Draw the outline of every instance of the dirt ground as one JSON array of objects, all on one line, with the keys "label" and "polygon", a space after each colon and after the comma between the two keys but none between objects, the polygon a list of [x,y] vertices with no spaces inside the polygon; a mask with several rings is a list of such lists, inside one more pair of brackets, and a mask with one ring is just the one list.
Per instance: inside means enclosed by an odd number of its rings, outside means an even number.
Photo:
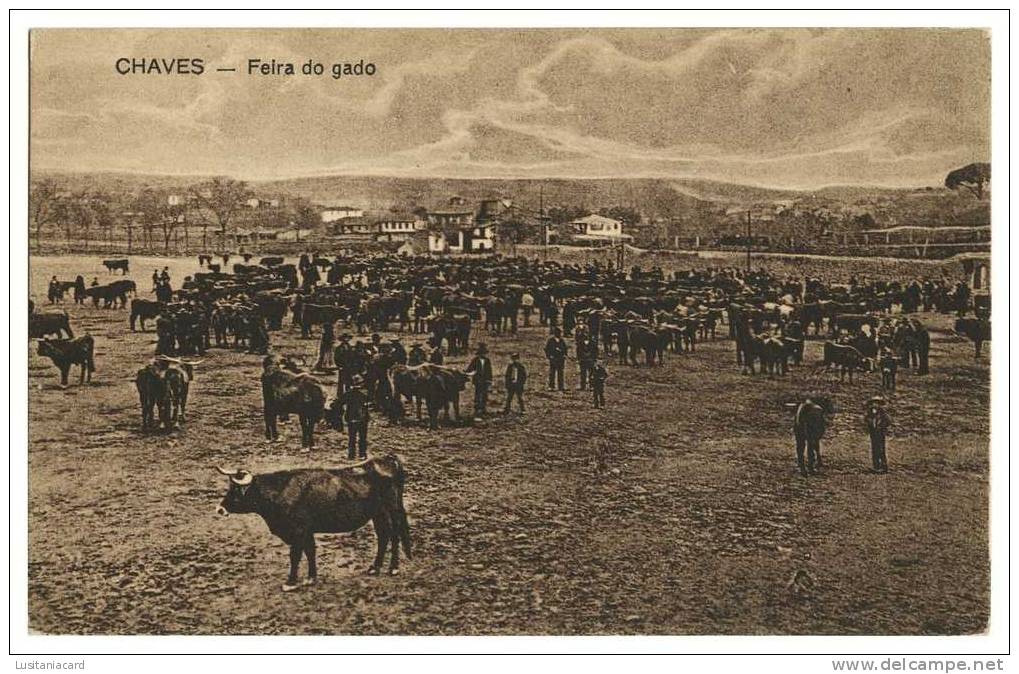
[{"label": "dirt ground", "polygon": [[[430,432],[417,423],[395,427],[374,419],[369,432],[370,452],[399,452],[409,470],[406,498],[416,555],[396,578],[364,575],[375,546],[370,526],[353,535],[319,536],[320,584],[291,594],[279,591],[288,567],[287,550],[256,515],[219,517],[213,513],[228,484],[212,467],[217,464],[260,471],[344,463],[344,435],[322,428],[315,452],[302,454],[296,419],[282,426],[285,442],[268,445],[262,438],[258,356],[215,349],[197,369],[186,427],[169,435],[142,435],[133,373],[154,354],[155,333],[130,333],[126,311],[76,307],[66,303],[74,329],[95,336],[98,368],[91,386],[60,389],[56,368],[29,349],[29,624],[42,633],[113,634],[955,634],[983,631],[989,604],[988,513],[989,362],[974,361],[972,345],[949,334],[950,316],[922,315],[932,332],[931,375],[922,378],[903,371],[889,407],[894,423],[887,476],[869,473],[869,445],[862,428],[863,403],[880,389],[876,373],[842,384],[819,370],[820,342],[808,342],[805,363],[785,377],[741,375],[729,340],[701,343],[695,354],[669,355],[663,368],[609,366],[608,409],[596,411],[569,369],[566,393],[544,392],[543,328],[533,327],[516,336],[488,337],[498,381],[490,409],[502,410],[501,373],[514,349],[530,370],[525,416],[495,414],[473,424]],[[796,470],[786,398],[809,389],[831,393],[839,410],[824,445],[826,467],[821,476],[802,479]],[[48,277],[113,279],[93,256],[32,258],[32,296],[43,310]],[[131,266],[142,297],[150,297],[152,268],[169,265],[175,286],[198,266],[194,259],[135,258]],[[288,328],[272,335],[274,350],[311,356],[318,345]],[[471,411],[469,388],[461,409]],[[807,580],[789,585],[799,570]]]}]

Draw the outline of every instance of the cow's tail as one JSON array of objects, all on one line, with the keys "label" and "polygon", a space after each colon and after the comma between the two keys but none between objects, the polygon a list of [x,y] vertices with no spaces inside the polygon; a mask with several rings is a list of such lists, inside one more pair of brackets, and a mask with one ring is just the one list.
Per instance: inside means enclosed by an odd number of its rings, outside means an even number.
[{"label": "cow's tail", "polygon": [[394,521],[393,523],[398,533],[400,541],[405,555],[408,559],[412,559],[411,541],[409,525],[403,499],[403,495],[406,476],[403,464],[398,457],[394,456],[395,469],[395,473],[394,477],[397,489],[397,496],[396,511],[393,516]]}]

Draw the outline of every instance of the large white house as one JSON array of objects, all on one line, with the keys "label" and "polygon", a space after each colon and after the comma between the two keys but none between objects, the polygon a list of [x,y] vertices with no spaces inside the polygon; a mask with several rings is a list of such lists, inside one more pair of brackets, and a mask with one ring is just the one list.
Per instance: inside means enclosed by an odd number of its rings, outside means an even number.
[{"label": "large white house", "polygon": [[623,232],[623,226],[621,221],[595,214],[573,220],[570,224],[574,232],[574,239],[593,241],[597,240],[612,241],[631,241],[633,237]]},{"label": "large white house", "polygon": [[321,221],[324,223],[329,223],[349,218],[360,218],[364,216],[364,210],[351,207],[341,206],[336,206],[332,207],[326,207],[321,214]]}]

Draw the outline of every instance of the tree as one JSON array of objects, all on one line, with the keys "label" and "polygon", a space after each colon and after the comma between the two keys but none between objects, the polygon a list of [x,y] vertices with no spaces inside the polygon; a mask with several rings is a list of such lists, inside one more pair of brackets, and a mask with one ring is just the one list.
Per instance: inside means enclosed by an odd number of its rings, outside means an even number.
[{"label": "tree", "polygon": [[944,186],[955,191],[960,187],[964,187],[970,190],[979,200],[983,198],[984,187],[990,180],[990,163],[973,163],[949,172],[946,177]]},{"label": "tree", "polygon": [[37,249],[41,248],[41,233],[44,226],[49,223],[54,221],[58,215],[59,207],[58,188],[52,180],[46,179],[32,184],[29,197],[29,210],[35,237]]},{"label": "tree", "polygon": [[500,239],[510,242],[513,246],[514,254],[516,249],[516,245],[530,239],[536,235],[537,228],[535,224],[519,218],[513,218],[499,223],[497,228]]},{"label": "tree", "polygon": [[[226,178],[215,178],[209,181],[201,183],[191,188],[191,193],[202,210],[211,213],[215,218],[221,235],[225,235],[228,226],[234,215],[252,195],[245,182]],[[205,237],[205,226],[203,226],[203,246]],[[208,219],[203,217],[203,224]]]},{"label": "tree", "polygon": [[553,224],[561,224],[570,222],[576,219],[590,214],[590,211],[583,207],[557,207],[549,208],[548,213],[550,220]]},{"label": "tree", "polygon": [[631,225],[641,222],[641,213],[634,208],[626,206],[614,206],[600,210],[601,215],[617,220],[625,224]]},{"label": "tree", "polygon": [[152,231],[157,225],[161,225],[164,220],[169,219],[169,214],[167,210],[166,200],[152,188],[146,187],[137,196],[132,210],[136,212],[142,228],[146,246],[151,245]]}]

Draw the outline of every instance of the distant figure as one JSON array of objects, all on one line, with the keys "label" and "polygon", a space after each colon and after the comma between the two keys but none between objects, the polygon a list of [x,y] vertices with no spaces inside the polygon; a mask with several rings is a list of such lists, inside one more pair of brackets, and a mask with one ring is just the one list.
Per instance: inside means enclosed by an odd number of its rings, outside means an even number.
[{"label": "distant figure", "polygon": [[821,441],[826,429],[826,424],[823,408],[815,403],[808,397],[796,407],[793,430],[796,444],[797,462],[801,475],[815,474],[821,466]]},{"label": "distant figure", "polygon": [[74,302],[77,304],[84,304],[86,293],[86,288],[83,276],[79,275],[75,278],[74,295]]},{"label": "distant figure", "polygon": [[594,365],[597,355],[597,346],[588,335],[584,335],[577,345],[577,358],[579,366],[580,382],[579,390],[586,390],[590,373]]},{"label": "distant figure", "polygon": [[547,341],[545,347],[545,354],[549,363],[548,386],[549,391],[558,388],[559,391],[565,391],[564,378],[564,367],[568,352],[568,345],[562,337],[562,332],[557,326],[552,329],[553,334]]},{"label": "distant figure", "polygon": [[873,471],[877,473],[888,473],[886,453],[886,435],[891,425],[890,416],[884,408],[885,398],[876,396],[868,400],[864,419],[870,439]]},{"label": "distant figure", "polygon": [[441,340],[432,340],[428,343],[431,345],[432,349],[429,355],[428,361],[433,364],[440,365],[444,365],[444,354],[441,345]]},{"label": "distant figure", "polygon": [[334,335],[334,325],[332,321],[328,321],[323,324],[322,334],[320,339],[318,359],[314,369],[321,371],[331,369],[333,365]]},{"label": "distant figure", "polygon": [[523,311],[524,321],[524,327],[528,327],[530,324],[530,318],[534,309],[535,301],[534,297],[529,292],[525,291],[522,296],[520,304]]},{"label": "distant figure", "polygon": [[362,459],[367,458],[367,431],[369,419],[368,398],[364,388],[364,379],[359,375],[355,375],[351,381],[351,387],[341,397],[344,414],[344,421],[347,425],[348,435],[348,459],[353,460],[359,456]]},{"label": "distant figure", "polygon": [[527,373],[526,369],[519,359],[519,353],[513,353],[511,356],[511,361],[505,372],[505,378],[506,398],[505,402],[504,413],[508,414],[510,412],[511,404],[515,397],[517,401],[519,413],[524,414],[523,392],[525,387],[527,377]]},{"label": "distant figure", "polygon": [[48,301],[52,304],[63,298],[60,288],[60,284],[55,275],[54,275],[49,282],[48,287]]},{"label": "distant figure", "polygon": [[596,358],[594,364],[591,369],[590,376],[591,387],[593,392],[594,407],[597,409],[605,407],[604,389],[606,381],[608,377],[608,371],[603,361],[599,358]]},{"label": "distant figure", "polygon": [[882,376],[882,388],[886,390],[896,391],[896,380],[898,364],[898,359],[890,349],[886,347],[882,351],[879,362]]},{"label": "distant figure", "polygon": [[477,347],[476,355],[467,366],[466,373],[471,376],[474,389],[474,415],[477,420],[486,415],[488,392],[493,379],[493,370],[491,361],[487,355],[487,346],[483,343]]}]

